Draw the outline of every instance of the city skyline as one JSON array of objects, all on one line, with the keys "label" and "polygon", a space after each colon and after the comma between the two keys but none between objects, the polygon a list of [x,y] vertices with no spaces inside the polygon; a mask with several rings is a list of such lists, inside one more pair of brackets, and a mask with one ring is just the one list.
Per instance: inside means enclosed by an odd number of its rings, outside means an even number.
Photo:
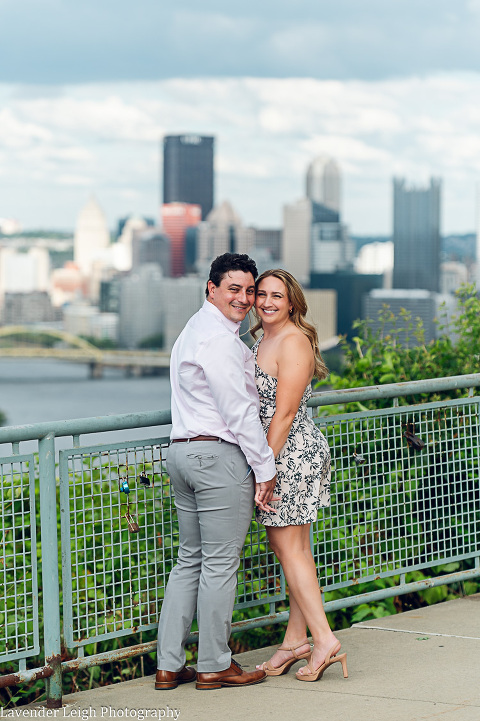
[{"label": "city skyline", "polygon": [[420,5],[408,0],[387,10],[381,0],[368,0],[360,6],[353,0],[341,0],[335,5],[310,1],[254,4],[249,0],[239,8],[227,8],[211,0],[199,6],[184,0],[169,8],[149,0],[136,3],[68,3],[63,0],[41,7],[29,0],[1,4],[0,22],[11,29],[0,48],[0,217],[17,217],[25,228],[72,229],[88,196],[93,192],[104,209],[110,226],[129,213],[158,218],[159,178],[159,146],[164,135],[185,133],[216,136],[216,205],[230,200],[247,226],[280,227],[283,206],[304,197],[304,176],[310,161],[323,153],[337,160],[343,177],[343,217],[353,234],[389,235],[392,227],[391,177],[400,176],[422,184],[431,176],[442,177],[444,185],[442,229],[447,233],[475,231],[476,191],[480,178],[480,85],[478,35],[480,27],[480,0],[460,0],[453,10],[448,0],[428,0]]}]

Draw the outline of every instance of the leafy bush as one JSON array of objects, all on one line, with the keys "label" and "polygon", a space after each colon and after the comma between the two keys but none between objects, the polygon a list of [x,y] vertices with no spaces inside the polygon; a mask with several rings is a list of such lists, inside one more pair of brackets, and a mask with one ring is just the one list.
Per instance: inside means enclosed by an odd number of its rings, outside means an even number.
[{"label": "leafy bush", "polygon": [[154,335],[146,337],[139,342],[137,346],[140,349],[161,350],[164,346],[164,335],[161,333],[159,333]]},{"label": "leafy bush", "polygon": [[[357,333],[351,344],[344,338],[340,341],[343,352],[343,366],[340,372],[332,372],[327,379],[317,384],[317,390],[329,385],[334,390],[476,373],[480,371],[480,300],[473,285],[464,285],[457,291],[458,311],[448,322],[444,308],[436,322],[440,333],[436,339],[426,343],[424,327],[420,318],[413,318],[411,313],[403,309],[397,318],[386,303],[379,313],[380,329],[374,333],[368,320],[357,320],[354,324]],[[358,403],[347,404],[343,410],[350,411],[391,406],[391,400],[381,401],[367,401],[364,406]],[[454,391],[441,397],[458,398],[463,391]],[[327,414],[339,413],[339,405],[322,411]],[[399,399],[399,403],[411,403],[413,398]],[[439,395],[428,398],[436,401]],[[417,402],[424,398],[418,397]]]},{"label": "leafy bush", "polygon": [[[343,366],[340,371],[331,373],[328,379],[317,384],[317,390],[329,386],[335,390],[473,373],[480,372],[480,300],[473,285],[464,285],[457,292],[458,310],[448,323],[444,311],[437,321],[438,337],[426,344],[422,321],[403,309],[397,318],[386,304],[379,313],[380,329],[374,333],[368,320],[355,321],[356,334],[351,345],[342,338]],[[441,480],[451,489],[449,514],[454,514],[457,501],[478,505],[478,481],[472,470],[462,476],[460,468],[466,469],[476,448],[475,431],[472,427],[472,440],[466,438],[462,449],[454,447],[452,421],[444,417],[428,421],[422,418],[424,435],[431,426],[440,447],[449,448],[447,441],[451,438],[450,451],[444,458],[432,443],[423,454],[423,473],[434,480],[437,468],[442,468]],[[480,589],[480,582],[472,582],[442,586],[336,612],[332,616],[333,625],[340,627],[368,618],[373,618],[449,599],[465,593],[474,593]],[[434,484],[425,483],[425,477],[419,486],[414,473],[409,482],[412,501],[416,512],[409,521],[431,530],[433,540],[436,527],[436,510],[438,503]],[[384,440],[379,448],[359,438],[357,452],[376,460],[380,470],[393,460],[392,454],[400,452],[393,438],[394,431],[386,428],[387,416],[381,422]],[[319,415],[326,416],[342,413],[392,407],[392,399],[348,403],[319,408]],[[346,588],[326,594],[326,601],[395,585],[394,577],[371,582],[359,587]],[[455,389],[447,392],[398,398],[399,405],[459,398],[465,395],[465,390]],[[356,493],[356,475],[361,476],[361,468],[368,474],[368,467],[347,463],[336,480],[344,482],[350,493]],[[382,479],[383,507],[394,502],[395,477]],[[473,561],[453,563],[428,572],[429,576],[473,567]],[[365,525],[375,532],[375,514],[366,506]],[[407,581],[420,581],[427,577],[421,570],[407,575]],[[452,530],[452,536],[444,539],[445,543],[453,542],[454,534]],[[341,494],[334,502],[342,503]],[[402,470],[402,479],[405,484],[407,480]],[[468,427],[463,427],[463,433],[468,434]],[[350,432],[354,432],[353,423]]]},{"label": "leafy bush", "polygon": [[92,345],[100,349],[113,350],[118,348],[118,343],[110,338],[99,338],[92,336],[82,335],[79,337],[85,340]]},{"label": "leafy bush", "polygon": [[[137,466],[117,465],[112,454],[107,462],[100,451],[93,460],[69,467],[69,483],[76,488],[71,494],[69,506],[63,509],[66,525],[75,528],[76,542],[72,531],[71,546],[71,580],[74,643],[101,634],[112,634],[123,629],[131,629],[131,634],[85,645],[85,656],[155,641],[157,628],[136,633],[135,628],[155,623],[164,590],[164,582],[173,565],[178,543],[178,526],[168,476],[159,469],[158,462],[141,464],[142,471],[161,492],[145,501],[146,490],[136,483]],[[4,514],[0,520],[0,537],[4,526],[10,529],[12,516],[24,518],[25,528],[15,530],[23,542],[15,545],[15,558],[10,554],[0,585],[0,598],[4,593],[8,603],[0,613],[0,623],[8,631],[0,641],[0,654],[14,650],[20,631],[24,627],[25,643],[30,642],[33,629],[30,609],[17,602],[15,589],[21,589],[22,598],[29,596],[33,574],[27,558],[36,551],[39,588],[39,637],[43,640],[44,630],[42,607],[42,550],[40,542],[40,505],[38,482],[35,491],[37,545],[35,550],[30,534],[28,476],[18,474],[13,478],[4,477]],[[63,694],[152,674],[156,672],[156,652],[139,657],[63,674]],[[238,578],[239,594],[254,600],[269,581],[271,566],[264,527],[254,523],[245,547],[243,565]],[[0,689],[0,707],[22,705],[45,698],[45,681],[39,680],[30,684]],[[118,491],[116,473],[129,478],[134,517],[138,511],[142,519],[140,532],[130,536],[124,516],[126,497]],[[268,606],[235,613],[234,621],[269,612]],[[247,649],[254,635],[247,632],[242,640],[232,639],[232,647],[236,652]],[[280,632],[261,629],[255,638],[262,638],[263,644],[275,641]],[[75,656],[62,639],[61,661],[67,661]],[[197,646],[194,642],[187,649],[187,661],[196,662]],[[57,531],[61,539],[61,518],[59,492],[57,487]],[[39,657],[27,659],[27,668],[34,668],[43,664]],[[14,673],[17,666],[2,666],[1,674]],[[60,608],[62,613],[63,586],[67,583],[64,577],[60,590]],[[21,580],[16,571],[25,566],[25,580]],[[62,578],[61,557],[58,576]],[[11,529],[6,541],[12,542]]]}]

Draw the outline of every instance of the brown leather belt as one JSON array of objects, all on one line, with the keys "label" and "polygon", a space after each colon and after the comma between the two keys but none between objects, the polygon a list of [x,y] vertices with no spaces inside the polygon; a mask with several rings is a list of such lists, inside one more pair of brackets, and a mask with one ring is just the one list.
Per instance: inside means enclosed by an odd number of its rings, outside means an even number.
[{"label": "brown leather belt", "polygon": [[190,442],[197,441],[213,441],[220,442],[223,440],[217,437],[200,435],[190,438],[186,438],[172,439],[170,442],[171,444],[176,443]]}]

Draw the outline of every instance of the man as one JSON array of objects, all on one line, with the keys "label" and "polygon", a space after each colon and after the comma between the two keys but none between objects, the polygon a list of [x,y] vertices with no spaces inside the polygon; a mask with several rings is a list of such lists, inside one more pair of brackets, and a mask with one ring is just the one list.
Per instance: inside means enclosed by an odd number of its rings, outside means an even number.
[{"label": "man", "polygon": [[[269,510],[275,483],[275,464],[272,450],[268,446],[259,418],[259,404],[254,375],[254,358],[239,336],[239,327],[254,303],[257,270],[254,261],[246,255],[226,253],[212,261],[204,305],[189,321],[175,343],[171,357],[172,429],[166,464],[174,490],[179,523],[180,542],[177,563],[170,574],[159,623],[156,689],[172,689],[179,684],[195,680],[197,690],[256,684],[265,678],[265,672],[260,670],[247,673],[233,660],[228,646],[236,587],[236,572],[255,503],[265,510]],[[192,667],[186,667],[184,646],[196,611],[199,630],[197,673]]]}]

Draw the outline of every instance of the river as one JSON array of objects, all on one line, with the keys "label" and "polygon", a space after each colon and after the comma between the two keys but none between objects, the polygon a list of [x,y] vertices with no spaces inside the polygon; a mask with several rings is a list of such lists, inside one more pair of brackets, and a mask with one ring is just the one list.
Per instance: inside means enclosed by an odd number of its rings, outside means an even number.
[{"label": "river", "polygon": [[[93,380],[89,378],[88,366],[61,361],[37,359],[1,359],[0,364],[0,408],[7,416],[7,425],[21,425],[47,421],[164,409],[170,406],[170,385],[167,376],[126,377],[124,371],[117,369],[105,369],[103,378]],[[157,428],[106,433],[82,437],[82,444],[154,437],[160,432]],[[23,442],[20,447],[21,453],[36,450],[36,442]],[[64,438],[57,441],[59,448],[71,447],[72,438]],[[10,455],[10,446],[0,444],[0,455]]]}]

